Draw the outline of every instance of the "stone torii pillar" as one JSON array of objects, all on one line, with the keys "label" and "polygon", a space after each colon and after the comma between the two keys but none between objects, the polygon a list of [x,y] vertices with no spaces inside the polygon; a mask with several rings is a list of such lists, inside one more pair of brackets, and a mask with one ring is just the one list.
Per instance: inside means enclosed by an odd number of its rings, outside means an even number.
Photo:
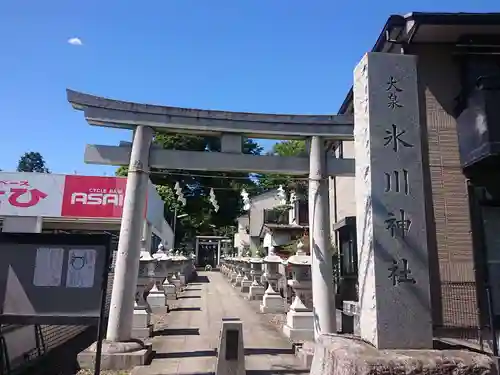
[{"label": "stone torii pillar", "polygon": [[324,333],[336,333],[333,278],[332,258],[329,249],[329,223],[328,210],[329,204],[326,156],[323,138],[318,136],[311,137],[310,152],[309,198],[310,242],[312,286],[314,319],[314,336],[316,340]]},{"label": "stone torii pillar", "polygon": [[114,281],[112,290],[107,334],[106,339],[113,342],[125,342],[131,339],[134,301],[139,264],[143,223],[143,215],[137,214],[144,212],[146,207],[149,167],[149,152],[153,137],[153,129],[145,126],[137,126],[134,132],[133,141],[128,172],[125,199],[121,224],[114,276]]}]

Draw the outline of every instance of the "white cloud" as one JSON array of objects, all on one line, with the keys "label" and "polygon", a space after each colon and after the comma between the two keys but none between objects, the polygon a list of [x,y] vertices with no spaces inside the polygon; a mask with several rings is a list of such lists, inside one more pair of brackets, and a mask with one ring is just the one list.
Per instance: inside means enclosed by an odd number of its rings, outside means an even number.
[{"label": "white cloud", "polygon": [[75,46],[79,46],[83,45],[83,44],[80,38],[74,37],[69,39],[68,38],[68,43]]}]

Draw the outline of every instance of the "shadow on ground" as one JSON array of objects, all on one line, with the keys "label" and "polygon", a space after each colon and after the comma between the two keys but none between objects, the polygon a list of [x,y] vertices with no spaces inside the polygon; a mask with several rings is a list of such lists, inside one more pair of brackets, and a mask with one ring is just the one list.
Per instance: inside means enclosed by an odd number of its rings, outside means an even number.
[{"label": "shadow on ground", "polygon": [[[206,357],[217,357],[217,350],[213,350],[199,350],[184,352],[154,353],[153,358],[157,359],[189,358]],[[245,356],[260,355],[281,355],[294,354],[293,349],[267,348],[245,348]]]},{"label": "shadow on ground", "polygon": [[201,297],[202,296],[194,295],[195,296],[183,295],[185,296],[180,296],[176,298],[179,299],[200,299]]},{"label": "shadow on ground", "polygon": [[186,358],[209,357],[215,357],[216,355],[216,351],[214,350],[196,350],[198,351],[180,352],[158,353],[154,353],[153,359],[163,359]]},{"label": "shadow on ground", "polygon": [[206,276],[201,276],[199,275],[194,281],[193,283],[189,283],[189,285],[198,285],[208,283],[210,283],[210,281],[208,277]]},{"label": "shadow on ground", "polygon": [[161,336],[193,336],[200,335],[199,330],[198,328],[188,328],[170,329],[166,328],[166,329],[159,330],[154,332],[153,335],[154,337]]},{"label": "shadow on ground", "polygon": [[294,349],[292,348],[245,348],[245,354],[246,356],[257,355],[279,355],[294,354]]},{"label": "shadow on ground", "polygon": [[[269,370],[246,370],[246,375],[277,375],[284,374],[282,375],[293,374],[309,374],[309,371],[304,370],[288,369],[271,369]],[[197,372],[193,373],[177,373],[177,375],[215,375],[215,373],[213,372]]]},{"label": "shadow on ground", "polygon": [[170,312],[189,311],[201,311],[201,308],[199,307],[175,307],[177,308],[172,308],[171,307]]}]

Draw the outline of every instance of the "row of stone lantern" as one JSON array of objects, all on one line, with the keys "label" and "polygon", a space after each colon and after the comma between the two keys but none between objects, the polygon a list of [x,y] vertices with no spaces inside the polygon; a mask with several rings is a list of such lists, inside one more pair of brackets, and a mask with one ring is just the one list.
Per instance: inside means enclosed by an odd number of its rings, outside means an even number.
[{"label": "row of stone lantern", "polygon": [[157,252],[152,255],[148,250],[142,249],[140,257],[140,264],[135,301],[133,323],[133,331],[132,336],[135,338],[146,338],[151,336],[153,331],[153,326],[151,323],[151,314],[154,308],[168,308],[167,300],[172,299],[177,299],[177,296],[189,281],[193,280],[196,276],[196,269],[194,264],[195,258],[194,253],[187,257],[183,255],[178,251],[169,250],[167,253],[161,244]]},{"label": "row of stone lantern", "polygon": [[[287,313],[286,322],[283,328],[284,334],[295,342],[310,341],[314,339],[314,319],[312,297],[311,262],[311,256],[306,254],[303,248],[303,244],[298,242],[296,254],[284,260],[274,253],[274,249],[270,247],[268,256],[263,258],[257,257],[245,257],[225,258],[221,267],[221,272],[226,276],[233,287],[237,288],[251,300],[261,300],[260,309],[261,313]],[[280,265],[291,266],[292,278],[286,282],[293,290],[295,295],[287,312],[286,302],[279,292],[279,280],[285,276],[280,273]],[[263,285],[267,282],[267,290]]]}]

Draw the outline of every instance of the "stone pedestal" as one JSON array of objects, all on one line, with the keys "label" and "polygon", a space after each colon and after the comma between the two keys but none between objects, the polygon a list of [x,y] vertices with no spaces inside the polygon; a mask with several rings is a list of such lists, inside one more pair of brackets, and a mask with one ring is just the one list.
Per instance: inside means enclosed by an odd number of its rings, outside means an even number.
[{"label": "stone pedestal", "polygon": [[185,273],[181,273],[179,276],[179,279],[181,287],[185,287],[187,284],[187,280],[188,278]]},{"label": "stone pedestal", "polygon": [[163,286],[164,292],[167,300],[176,300],[177,298],[176,286],[167,278],[164,283]]},{"label": "stone pedestal", "polygon": [[298,296],[296,296],[287,313],[286,319],[286,323],[283,327],[284,334],[293,342],[301,342],[314,340],[314,315],[312,310],[306,307]]},{"label": "stone pedestal", "polygon": [[[167,306],[166,300],[170,291],[165,291],[165,286],[169,285],[168,277],[171,272],[170,270],[172,267],[173,262],[171,256],[164,252],[164,248],[162,244],[160,244],[157,252],[153,254],[153,258],[157,260],[157,264],[155,272],[156,282],[156,290],[150,291],[156,296],[155,301],[152,300],[153,297],[148,296],[148,302],[151,305],[155,305],[155,307],[162,303],[162,300],[160,296],[155,293],[157,289],[163,296],[163,304],[161,307]],[[171,285],[174,287],[174,293],[175,291],[175,286]]]},{"label": "stone pedestal", "polygon": [[250,300],[262,300],[265,293],[265,289],[264,286],[255,281],[251,284],[247,298]]},{"label": "stone pedestal", "polygon": [[174,273],[171,278],[171,283],[175,286],[176,294],[181,292],[181,283],[180,279],[179,279],[177,274]]},{"label": "stone pedestal", "polygon": [[356,170],[355,185],[357,236],[360,329],[361,337],[380,349],[419,349],[432,348],[433,342],[427,238],[424,185],[420,114],[416,56],[384,53],[368,53],[355,69],[354,98],[354,127]]},{"label": "stone pedestal", "polygon": [[264,275],[268,283],[268,286],[263,297],[260,307],[260,311],[264,313],[281,313],[286,311],[285,302],[277,290],[278,290],[278,279],[280,278],[279,267],[282,263],[282,259],[274,253],[274,249],[272,246],[269,250],[269,254],[263,259],[265,266],[265,271]]},{"label": "stone pedestal", "polygon": [[243,259],[243,279],[241,280],[240,291],[240,292],[244,293],[248,293],[250,287],[252,283],[252,281],[250,277],[250,267],[249,258],[245,259]]},{"label": "stone pedestal", "polygon": [[290,257],[286,263],[291,266],[292,274],[292,278],[287,284],[292,287],[295,293],[295,297],[287,314],[287,320],[283,330],[284,334],[292,341],[297,342],[311,341],[315,339],[314,326],[314,317],[312,299],[311,264],[311,256],[306,253],[303,248],[303,244],[300,240],[297,245],[296,254]]},{"label": "stone pedestal", "polygon": [[237,274],[234,281],[233,287],[237,288],[241,287],[241,281],[243,280],[244,276],[242,269],[241,261],[238,261],[237,266]]},{"label": "stone pedestal", "polygon": [[365,375],[388,374],[443,374],[472,375],[476,374],[493,375],[497,373],[493,359],[488,356],[470,351],[450,350],[378,350],[368,343],[359,339],[342,335],[329,334],[319,337],[314,349],[314,355],[311,367],[310,374],[319,375]]},{"label": "stone pedestal", "polygon": [[233,258],[232,260],[231,271],[229,274],[229,282],[232,284],[234,284],[238,275],[238,258]]},{"label": "stone pedestal", "polygon": [[132,338],[138,339],[142,339],[147,338],[152,336],[153,330],[153,326],[151,323],[151,316],[146,306],[142,305],[142,306],[135,303],[133,316],[132,327]]},{"label": "stone pedestal", "polygon": [[229,281],[232,285],[234,283],[238,274],[237,270],[235,266],[234,265],[230,273],[229,274]]},{"label": "stone pedestal", "polygon": [[286,311],[285,302],[279,293],[275,291],[271,283],[269,285],[263,296],[260,308],[261,313],[283,313]]},{"label": "stone pedestal", "polygon": [[254,258],[250,260],[251,268],[250,274],[253,280],[250,286],[247,298],[250,300],[262,300],[265,290],[264,286],[260,282],[262,271],[263,260],[260,258]]},{"label": "stone pedestal", "polygon": [[159,289],[155,283],[153,287],[149,292],[149,293],[147,297],[147,301],[148,305],[152,308],[163,307],[165,307],[166,301],[165,291]]}]

